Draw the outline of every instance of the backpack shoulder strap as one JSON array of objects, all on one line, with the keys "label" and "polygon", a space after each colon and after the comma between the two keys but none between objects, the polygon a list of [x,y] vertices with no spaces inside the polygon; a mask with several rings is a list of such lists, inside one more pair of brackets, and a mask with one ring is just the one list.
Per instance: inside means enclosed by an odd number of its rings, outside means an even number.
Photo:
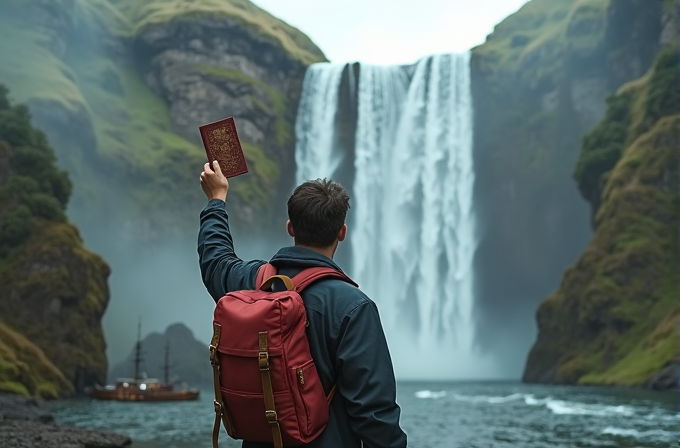
[{"label": "backpack shoulder strap", "polygon": [[258,273],[256,278],[255,287],[254,289],[259,289],[264,283],[268,279],[273,276],[277,274],[277,270],[276,267],[269,263],[265,263],[259,268]]},{"label": "backpack shoulder strap", "polygon": [[316,267],[314,268],[309,268],[304,270],[298,274],[292,279],[295,289],[298,293],[314,282],[321,279],[332,278],[338,279],[346,282],[358,288],[358,284],[356,283],[345,274],[342,272],[332,268],[322,267]]}]

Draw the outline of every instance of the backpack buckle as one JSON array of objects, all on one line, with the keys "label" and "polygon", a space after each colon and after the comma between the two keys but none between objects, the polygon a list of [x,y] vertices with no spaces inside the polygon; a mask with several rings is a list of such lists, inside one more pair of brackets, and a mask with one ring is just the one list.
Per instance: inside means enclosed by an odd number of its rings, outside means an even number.
[{"label": "backpack buckle", "polygon": [[278,419],[277,412],[274,410],[266,410],[265,412],[268,423],[272,424],[276,424],[278,423]]},{"label": "backpack buckle", "polygon": [[269,358],[268,352],[259,351],[258,361],[260,370],[269,370],[269,362],[268,358]]},{"label": "backpack buckle", "polygon": [[214,400],[214,405],[215,413],[221,416],[223,412],[222,411],[222,405],[216,400]]}]

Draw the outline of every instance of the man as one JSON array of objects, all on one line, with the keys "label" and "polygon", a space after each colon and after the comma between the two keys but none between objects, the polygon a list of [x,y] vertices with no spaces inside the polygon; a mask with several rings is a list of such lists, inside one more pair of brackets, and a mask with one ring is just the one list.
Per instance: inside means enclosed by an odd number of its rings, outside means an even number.
[{"label": "man", "polygon": [[[314,283],[302,292],[309,324],[307,334],[312,356],[327,395],[336,382],[337,391],[331,403],[329,423],[323,433],[307,446],[311,448],[350,448],[364,446],[368,448],[407,447],[407,438],[399,425],[400,409],[396,402],[396,386],[392,363],[376,305],[356,287],[337,279],[326,279]],[[279,273],[291,277],[307,267],[329,267],[341,270],[332,260],[339,243],[345,239],[347,230],[345,220],[349,207],[349,197],[341,186],[328,180],[315,180],[298,186],[288,202],[288,219],[286,226],[289,235],[294,238],[294,246],[280,249],[270,262],[277,267]],[[235,254],[225,206],[229,185],[216,161],[211,167],[207,162],[200,176],[202,188],[210,202],[201,213],[198,246],[200,268],[204,284],[215,301],[231,291],[255,289],[257,270],[265,261],[243,261]],[[273,445],[243,441],[243,448],[267,448]]]}]

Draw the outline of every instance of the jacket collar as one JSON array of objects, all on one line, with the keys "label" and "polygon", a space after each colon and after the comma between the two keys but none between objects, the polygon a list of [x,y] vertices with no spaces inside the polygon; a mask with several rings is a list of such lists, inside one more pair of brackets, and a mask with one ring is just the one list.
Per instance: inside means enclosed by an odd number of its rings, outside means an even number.
[{"label": "jacket collar", "polygon": [[277,267],[282,267],[286,266],[303,268],[318,267],[329,267],[342,272],[341,268],[332,260],[325,256],[313,250],[301,247],[292,246],[282,248],[274,255],[270,261],[271,264]]}]

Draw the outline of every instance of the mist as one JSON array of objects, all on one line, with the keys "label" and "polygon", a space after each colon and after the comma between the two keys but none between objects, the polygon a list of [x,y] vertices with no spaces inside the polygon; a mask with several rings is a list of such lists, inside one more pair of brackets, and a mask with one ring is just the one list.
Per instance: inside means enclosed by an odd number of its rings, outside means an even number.
[{"label": "mist", "polygon": [[[102,320],[107,346],[107,355],[110,368],[124,360],[128,356],[136,341],[138,319],[142,322],[142,338],[153,332],[163,333],[170,324],[182,322],[193,331],[197,339],[208,344],[212,334],[212,321],[214,302],[203,285],[198,262],[197,239],[201,206],[196,208],[196,234],[190,235],[165,237],[150,243],[124,232],[122,223],[105,225],[78,224],[87,247],[102,256],[112,269],[109,279],[110,301]],[[269,260],[280,246],[292,244],[285,233],[285,220],[281,218],[281,237],[250,234],[236,223],[231,224],[237,255],[243,259],[256,259]],[[83,215],[74,210],[73,215]]]}]

